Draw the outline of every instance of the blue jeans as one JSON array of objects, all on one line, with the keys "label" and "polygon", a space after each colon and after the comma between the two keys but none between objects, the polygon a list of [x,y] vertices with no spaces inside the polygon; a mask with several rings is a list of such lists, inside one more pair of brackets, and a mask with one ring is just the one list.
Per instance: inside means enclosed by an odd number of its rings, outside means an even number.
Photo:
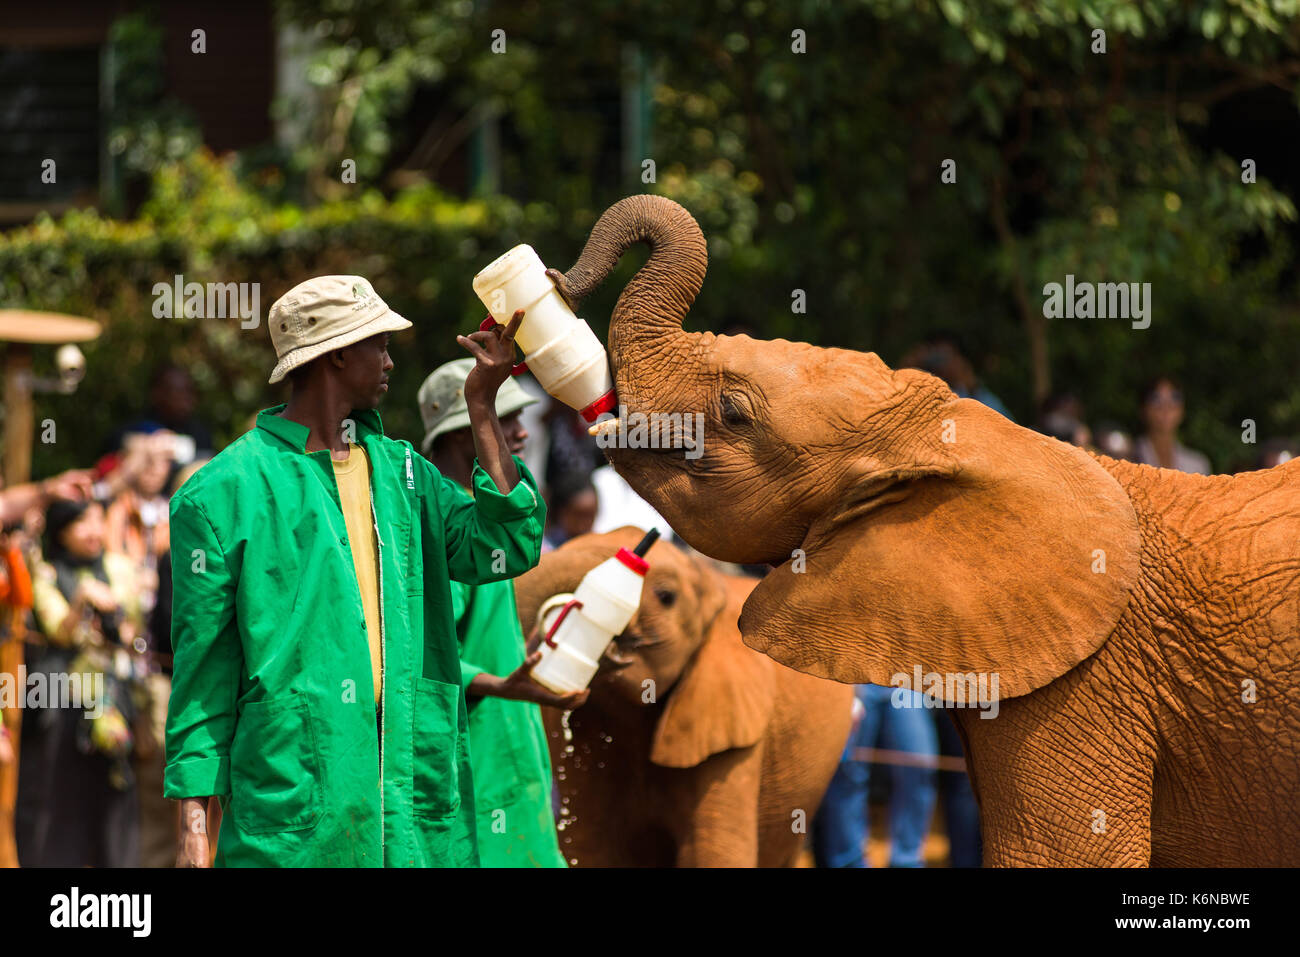
[{"label": "blue jeans", "polygon": [[[965,772],[944,771],[940,776],[940,798],[943,806],[950,846],[950,866],[976,868],[981,866],[982,848],[978,806],[969,778]],[[950,714],[938,709],[931,712],[934,720],[942,754],[961,758],[964,753],[960,738]]]},{"label": "blue jeans", "polygon": [[[922,695],[912,691],[901,691],[910,707],[894,708],[890,699],[897,689],[875,685],[858,685],[855,691],[866,712],[850,740],[816,817],[813,829],[813,851],[819,867],[866,867],[864,848],[869,829],[868,802],[870,763],[854,760],[851,753],[855,747],[875,747],[929,756],[937,756],[937,740],[931,715],[921,707]],[[932,768],[919,768],[894,765],[890,767],[892,787],[889,811],[890,867],[923,867],[922,851],[936,802],[936,771]]]}]

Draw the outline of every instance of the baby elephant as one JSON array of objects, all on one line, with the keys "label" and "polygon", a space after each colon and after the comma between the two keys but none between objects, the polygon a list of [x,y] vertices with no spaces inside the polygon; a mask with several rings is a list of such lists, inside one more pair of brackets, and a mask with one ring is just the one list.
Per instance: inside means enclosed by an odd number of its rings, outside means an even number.
[{"label": "baby elephant", "polygon": [[[743,645],[737,625],[739,612],[757,580],[719,574],[667,542],[658,542],[645,556],[650,565],[637,615],[606,652],[587,703],[570,714],[567,735],[557,712],[546,708],[548,738],[564,811],[561,849],[578,866],[782,866],[792,864],[845,745],[851,720],[852,687],[796,672]],[[640,539],[640,530],[625,528],[603,535],[584,535],[543,556],[539,566],[516,580],[517,605],[525,631],[532,629],[538,609],[550,595],[574,591],[587,571]]]}]

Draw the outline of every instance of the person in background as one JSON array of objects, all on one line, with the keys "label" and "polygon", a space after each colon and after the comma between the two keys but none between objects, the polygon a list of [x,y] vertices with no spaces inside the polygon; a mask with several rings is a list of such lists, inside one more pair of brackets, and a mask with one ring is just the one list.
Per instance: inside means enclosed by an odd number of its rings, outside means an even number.
[{"label": "person in background", "polygon": [[[848,744],[814,821],[812,844],[818,867],[853,868],[866,867],[865,846],[869,828],[870,761],[854,753],[859,749],[879,748],[931,760],[938,754],[935,726],[923,705],[924,697],[917,691],[863,683],[855,688],[860,718],[849,738]],[[892,789],[889,809],[890,867],[924,867],[923,849],[936,801],[936,770],[932,767],[911,766],[900,762],[891,764]],[[907,707],[895,707],[893,701],[897,695]]]},{"label": "person in background", "polygon": [[[956,868],[977,868],[982,866],[982,838],[979,819],[979,808],[966,767],[959,770],[940,770],[937,775],[939,796],[949,843],[949,866]],[[965,752],[952,715],[942,708],[930,709],[930,715],[934,723],[940,756],[955,758],[964,763]]]},{"label": "person in background", "polygon": [[[44,509],[56,501],[79,501],[87,499],[92,493],[93,477],[91,470],[68,470],[42,482],[26,483],[0,489],[0,525],[21,539],[23,530],[29,526],[38,536],[44,525]],[[15,760],[13,733],[0,720],[0,764],[11,764]],[[25,549],[18,547],[16,558],[23,566],[23,574],[28,582],[26,563],[21,553]],[[9,592],[14,593],[11,585]]]},{"label": "person in background", "polygon": [[1182,390],[1168,376],[1160,376],[1150,381],[1142,393],[1142,416],[1147,431],[1136,439],[1134,453],[1136,462],[1149,465],[1205,475],[1211,474],[1209,460],[1206,456],[1181,444],[1177,438],[1177,431],[1184,418],[1184,403]]},{"label": "person in background", "polygon": [[[541,655],[527,653],[510,580],[475,585],[451,582],[452,606],[460,648],[462,681],[469,709],[469,735],[479,851],[483,867],[564,867],[551,808],[551,767],[539,704],[569,710],[585,703],[587,691],[557,696],[531,680],[528,673]],[[471,478],[476,453],[464,393],[465,380],[475,361],[458,360],[442,365],[426,378],[417,395],[425,431],[421,449],[442,475],[454,481],[467,501],[473,501]],[[521,457],[528,434],[521,423],[521,410],[536,401],[508,378],[497,392],[496,411],[511,454]]]},{"label": "person in background", "polygon": [[511,378],[535,402],[521,411],[521,423],[530,436],[521,457],[532,473],[541,479],[539,489],[549,502],[549,487],[544,480],[550,447],[550,434],[549,425],[551,408],[559,402],[550,396],[531,374],[522,374]]},{"label": "person in background", "polygon": [[1134,461],[1134,443],[1131,435],[1117,424],[1110,421],[1103,421],[1098,423],[1094,433],[1095,446],[1097,452],[1118,460]]},{"label": "person in background", "polygon": [[[106,548],[131,559],[140,585],[140,602],[145,615],[150,622],[158,600],[161,564],[169,559],[168,481],[174,470],[175,434],[163,429],[150,433],[128,433],[121,471],[126,473],[106,510]],[[140,711],[134,753],[141,805],[141,861],[145,867],[171,867],[176,859],[178,804],[163,797],[163,742],[170,687],[170,636],[162,636],[167,665],[164,670],[158,633],[148,627],[135,639],[140,658]]]},{"label": "person in background", "polygon": [[[0,532],[0,643],[22,639],[26,632],[26,619],[33,605],[32,582],[24,552],[28,546],[21,528],[15,524],[3,528]],[[0,719],[0,765],[12,764],[15,759],[12,733]]]},{"label": "person in background", "polygon": [[544,418],[549,435],[550,443],[546,458],[546,482],[549,490],[573,480],[575,476],[581,479],[589,478],[593,470],[606,463],[604,454],[588,431],[589,425],[579,413],[558,401],[552,401],[549,409]]},{"label": "person in background", "polygon": [[106,512],[106,546],[109,550],[126,555],[136,563],[142,588],[142,598],[146,612],[152,609],[156,592],[159,555],[168,551],[168,498],[166,491],[174,466],[172,434],[162,431],[151,434],[127,434],[127,447],[122,472],[126,473],[122,486],[108,504]]},{"label": "person in background", "polygon": [[156,367],[149,381],[148,406],[140,417],[113,431],[103,451],[110,453],[125,447],[127,435],[133,433],[149,434],[164,431],[171,433],[172,455],[177,468],[188,464],[198,457],[210,457],[214,453],[212,431],[197,417],[198,397],[194,380],[188,371],[173,362],[166,362]]},{"label": "person in background", "polygon": [[48,508],[45,525],[44,560],[36,566],[33,578],[34,614],[46,644],[28,646],[28,674],[79,674],[83,708],[63,706],[29,710],[23,722],[15,826],[20,866],[139,867],[139,805],[136,777],[130,759],[136,710],[132,695],[132,644],[143,625],[134,568],[130,559],[104,549],[104,512],[96,502],[56,502]]},{"label": "person in background", "polygon": [[591,479],[577,473],[569,473],[553,486],[548,510],[551,520],[544,536],[543,551],[553,550],[572,538],[593,531],[599,507],[599,500]]},{"label": "person in background", "polygon": [[8,526],[24,520],[27,515],[34,511],[42,511],[55,501],[85,501],[92,497],[94,482],[92,471],[88,469],[77,469],[66,471],[43,481],[18,484],[0,490],[0,525]]},{"label": "person in background", "polygon": [[1269,440],[1260,446],[1259,452],[1253,465],[1254,469],[1265,469],[1284,464],[1300,455],[1300,448],[1294,440],[1282,438]]},{"label": "person in background", "polygon": [[1038,431],[1062,441],[1079,447],[1088,448],[1092,443],[1092,435],[1085,421],[1083,405],[1080,399],[1072,392],[1057,392],[1047,398],[1042,404],[1038,425]]},{"label": "person in background", "polygon": [[960,349],[955,337],[947,333],[937,333],[928,337],[904,355],[899,364],[899,368],[917,368],[943,379],[958,397],[972,398],[993,409],[1008,418],[1012,418],[1001,400],[980,383],[973,366]]},{"label": "person in background", "polygon": [[600,534],[630,525],[647,532],[652,528],[657,528],[665,541],[674,540],[674,534],[667,521],[626,482],[608,463],[595,470],[591,476],[590,483],[595,489],[598,506],[591,531]]}]

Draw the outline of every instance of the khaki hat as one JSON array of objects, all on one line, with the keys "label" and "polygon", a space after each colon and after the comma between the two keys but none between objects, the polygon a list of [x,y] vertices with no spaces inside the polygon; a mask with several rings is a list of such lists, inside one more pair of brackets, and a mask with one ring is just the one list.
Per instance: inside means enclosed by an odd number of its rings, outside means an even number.
[{"label": "khaki hat", "polygon": [[299,284],[283,295],[272,305],[269,316],[271,338],[277,354],[278,361],[268,381],[273,384],[280,381],[289,371],[331,351],[354,344],[379,333],[395,331],[411,327],[412,323],[390,309],[375,292],[367,280],[359,276],[334,275],[313,278]]},{"label": "khaki hat", "polygon": [[[418,390],[417,401],[426,432],[420,449],[426,456],[434,440],[440,435],[469,426],[470,422],[467,403],[464,397],[464,384],[469,373],[474,367],[476,360],[471,357],[445,363],[428,376]],[[505,380],[498,389],[495,407],[498,418],[502,418],[539,401],[527,393],[512,377]]]}]

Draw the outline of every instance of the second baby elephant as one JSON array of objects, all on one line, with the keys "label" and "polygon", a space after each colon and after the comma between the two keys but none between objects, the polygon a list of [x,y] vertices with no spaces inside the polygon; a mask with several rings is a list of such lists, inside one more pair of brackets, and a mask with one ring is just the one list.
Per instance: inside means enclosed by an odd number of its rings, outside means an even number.
[{"label": "second baby elephant", "polygon": [[[645,556],[650,565],[637,615],[607,651],[587,704],[571,713],[565,730],[557,713],[547,708],[548,737],[566,818],[560,844],[566,857],[580,866],[779,866],[791,864],[836,766],[850,730],[852,687],[794,671],[743,645],[737,624],[740,610],[757,581],[721,574],[663,541]],[[515,581],[519,613],[526,632],[533,627],[538,610],[550,596],[575,590],[583,576],[622,547],[633,548],[642,533],[625,528],[603,535],[584,535],[543,556],[539,566]]]}]

